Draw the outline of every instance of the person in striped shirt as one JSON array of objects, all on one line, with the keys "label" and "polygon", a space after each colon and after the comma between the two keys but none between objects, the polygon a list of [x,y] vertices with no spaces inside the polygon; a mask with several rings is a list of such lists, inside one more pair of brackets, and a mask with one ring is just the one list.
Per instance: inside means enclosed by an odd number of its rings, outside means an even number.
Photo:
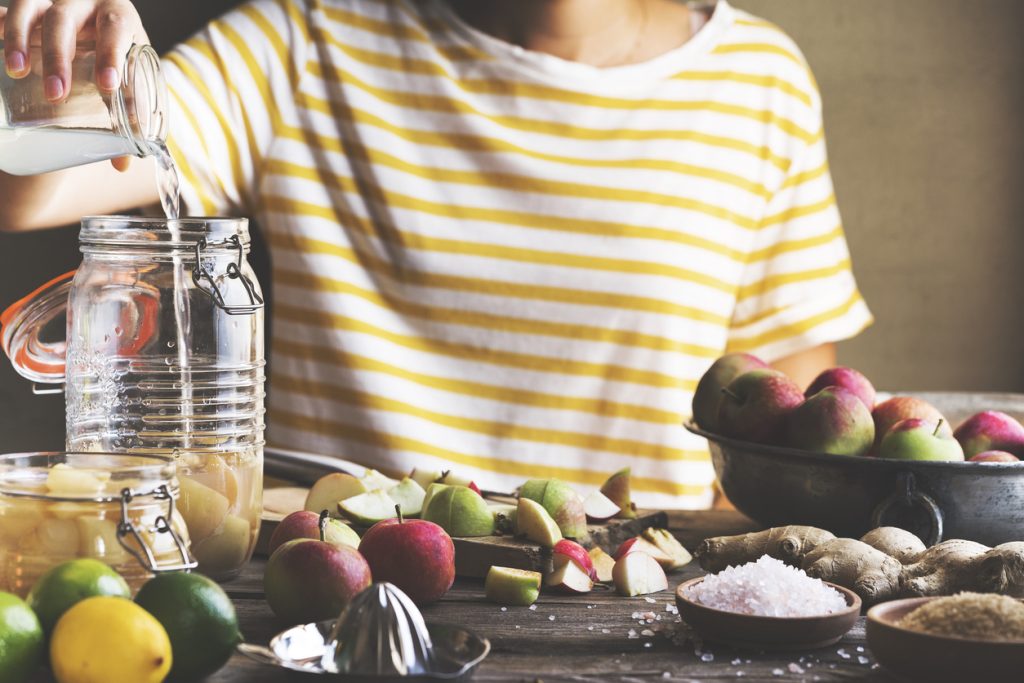
[{"label": "person in striped shirt", "polygon": [[[700,507],[710,504],[713,476],[704,444],[682,428],[697,379],[725,351],[752,351],[804,382],[834,360],[834,342],[857,334],[871,319],[854,281],[828,169],[819,95],[806,61],[783,31],[728,4],[690,5],[662,0],[257,0],[239,6],[167,55],[164,64],[171,100],[169,145],[183,175],[183,197],[190,214],[241,214],[256,218],[272,250],[273,285],[269,439],[279,445],[336,455],[389,471],[453,467],[491,490],[510,490],[529,477],[559,477],[587,490],[621,467],[632,466],[635,499],[643,506]],[[57,2],[15,0],[5,22],[7,70],[23,71],[25,32],[40,20],[55,57],[47,65],[54,99],[63,97],[75,32],[88,23],[97,26],[100,87],[115,87],[121,54],[145,32],[128,0]],[[135,163],[124,174],[80,168],[31,179],[0,178],[6,227],[39,227],[150,203],[157,198],[149,163]]]}]

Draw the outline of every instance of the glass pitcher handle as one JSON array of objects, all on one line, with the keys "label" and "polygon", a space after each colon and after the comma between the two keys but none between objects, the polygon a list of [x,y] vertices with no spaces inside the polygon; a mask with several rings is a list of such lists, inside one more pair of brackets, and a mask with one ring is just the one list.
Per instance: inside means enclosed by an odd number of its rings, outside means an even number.
[{"label": "glass pitcher handle", "polygon": [[[76,271],[72,270],[51,280],[12,304],[0,314],[0,345],[17,373],[36,384],[62,384],[65,379],[65,363],[66,341],[44,342],[39,337],[41,331],[53,320],[66,312],[68,297]],[[51,390],[35,389],[36,393],[59,393],[59,387]]]}]

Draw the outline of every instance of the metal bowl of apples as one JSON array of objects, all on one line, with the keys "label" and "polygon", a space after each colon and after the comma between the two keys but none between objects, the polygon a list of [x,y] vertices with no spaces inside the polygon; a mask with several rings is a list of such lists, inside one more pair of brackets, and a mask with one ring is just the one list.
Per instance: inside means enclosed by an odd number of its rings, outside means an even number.
[{"label": "metal bowl of apples", "polygon": [[[910,435],[901,446],[908,451],[897,458],[845,455],[744,441],[702,429],[692,420],[685,428],[708,440],[714,468],[726,496],[740,512],[767,526],[803,524],[825,528],[839,535],[858,538],[872,528],[891,524],[912,531],[930,545],[947,538],[968,539],[991,546],[1020,539],[1024,528],[1024,462],[998,462],[936,461],[916,459],[914,451],[921,440],[939,436],[928,431]],[[1024,394],[946,392],[938,393],[917,392],[913,395],[937,408],[953,426],[982,411],[999,411],[1019,420],[1024,416]],[[890,397],[879,393],[879,402]]]}]

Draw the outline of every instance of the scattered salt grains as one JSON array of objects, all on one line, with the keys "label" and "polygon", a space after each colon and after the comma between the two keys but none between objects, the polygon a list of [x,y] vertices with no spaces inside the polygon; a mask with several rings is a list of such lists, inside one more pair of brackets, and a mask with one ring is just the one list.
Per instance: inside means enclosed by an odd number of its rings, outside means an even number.
[{"label": "scattered salt grains", "polygon": [[587,630],[590,631],[594,631],[594,629],[595,627],[591,625],[592,626],[588,626]]},{"label": "scattered salt grains", "polygon": [[654,612],[649,611],[640,614],[640,618],[649,621],[653,621],[656,616]]},{"label": "scattered salt grains", "polygon": [[742,671],[737,671],[735,675],[737,676],[735,677],[741,677],[745,676],[745,673]]},{"label": "scattered salt grains", "polygon": [[661,674],[662,678],[666,679],[671,678],[671,673],[667,671],[666,671]]},{"label": "scattered salt grains", "polygon": [[602,634],[609,634],[610,632],[610,630],[606,628],[602,628],[601,631]]},{"label": "scattered salt grains", "polygon": [[531,605],[530,605],[528,609],[531,611],[536,611],[537,609],[537,605],[535,604]]},{"label": "scattered salt grains", "polygon": [[714,660],[714,656],[713,653],[707,652],[701,655],[700,659],[704,662],[710,662]]},{"label": "scattered salt grains", "polygon": [[548,618],[549,621],[555,621],[556,619],[555,615],[549,615]]},{"label": "scattered salt grains", "polygon": [[638,633],[637,633],[635,629],[630,629],[627,634],[628,639],[636,639],[640,637]]},{"label": "scattered salt grains", "polygon": [[507,607],[501,607],[500,611],[503,612],[507,612]]},{"label": "scattered salt grains", "polygon": [[785,672],[780,668],[776,668],[772,670],[772,675],[777,677],[782,676],[783,676]]},{"label": "scattered salt grains", "polygon": [[737,666],[741,664],[742,660],[738,658],[734,659],[729,663],[733,666]]},{"label": "scattered salt grains", "polygon": [[698,583],[685,589],[685,597],[706,606],[730,612],[762,616],[785,617],[814,616],[836,612],[846,608],[846,600],[839,592],[827,586],[820,580],[809,577],[802,570],[791,567],[774,558],[765,555],[756,561],[735,567],[730,567],[717,574],[708,576]]},{"label": "scattered salt grains", "polygon": [[870,659],[866,656],[860,655],[857,659],[858,663],[862,665],[866,665],[870,663]]},{"label": "scattered salt grains", "polygon": [[647,637],[652,637],[656,634],[653,630],[647,629],[645,629],[640,632],[640,636]]},{"label": "scattered salt grains", "polygon": [[654,604],[656,603],[656,599],[649,597],[645,597],[644,599],[646,603]]},{"label": "scattered salt grains", "polygon": [[837,653],[841,658],[846,659],[850,659],[852,655],[845,650],[844,648],[840,648],[837,652]]},{"label": "scattered salt grains", "polygon": [[645,648],[650,648],[652,647],[652,643],[650,642],[645,642],[643,646]]},{"label": "scattered salt grains", "polygon": [[801,674],[805,673],[805,669],[798,664],[792,662],[788,664],[787,668],[789,672],[797,674]]}]

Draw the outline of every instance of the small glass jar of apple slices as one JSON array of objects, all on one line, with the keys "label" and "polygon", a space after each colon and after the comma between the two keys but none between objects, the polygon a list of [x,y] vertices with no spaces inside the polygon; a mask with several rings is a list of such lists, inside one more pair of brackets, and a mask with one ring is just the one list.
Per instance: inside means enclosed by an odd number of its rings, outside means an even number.
[{"label": "small glass jar of apple slices", "polygon": [[156,455],[39,452],[0,455],[0,589],[24,597],[38,578],[52,566],[73,559],[87,557],[105,562],[123,576],[134,592],[156,573],[190,569],[196,566],[190,554],[188,529],[175,504],[179,494],[173,458]]}]

